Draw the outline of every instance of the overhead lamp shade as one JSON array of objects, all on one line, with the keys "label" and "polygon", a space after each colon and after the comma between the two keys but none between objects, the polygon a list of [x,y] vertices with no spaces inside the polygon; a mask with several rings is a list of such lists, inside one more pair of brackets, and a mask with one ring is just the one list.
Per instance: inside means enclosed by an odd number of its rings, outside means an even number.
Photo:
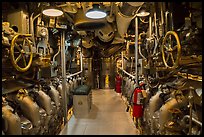
[{"label": "overhead lamp shade", "polygon": [[104,26],[105,26],[106,21],[105,18],[99,19],[91,19],[86,17],[84,13],[83,9],[79,9],[75,16],[74,17],[74,25],[76,30],[85,30],[85,31],[97,29],[102,28]]},{"label": "overhead lamp shade", "polygon": [[146,11],[142,11],[136,14],[138,17],[143,17],[151,15],[150,14],[150,13]]},{"label": "overhead lamp shade", "polygon": [[107,13],[100,9],[98,4],[93,4],[93,8],[87,11],[85,15],[86,15],[87,18],[95,19],[99,19],[104,18],[107,16]]},{"label": "overhead lamp shade", "polygon": [[50,7],[45,9],[41,12],[44,14],[44,15],[53,17],[57,17],[63,15],[63,12],[62,11],[58,9],[53,7]]}]

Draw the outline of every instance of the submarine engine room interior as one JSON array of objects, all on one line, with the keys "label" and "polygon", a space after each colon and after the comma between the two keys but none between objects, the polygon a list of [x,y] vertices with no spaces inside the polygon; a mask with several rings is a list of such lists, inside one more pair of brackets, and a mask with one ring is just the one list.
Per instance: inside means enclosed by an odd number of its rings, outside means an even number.
[{"label": "submarine engine room interior", "polygon": [[2,135],[100,135],[108,134],[115,135],[202,135],[202,2],[102,2],[5,2],[2,5],[2,128]]}]

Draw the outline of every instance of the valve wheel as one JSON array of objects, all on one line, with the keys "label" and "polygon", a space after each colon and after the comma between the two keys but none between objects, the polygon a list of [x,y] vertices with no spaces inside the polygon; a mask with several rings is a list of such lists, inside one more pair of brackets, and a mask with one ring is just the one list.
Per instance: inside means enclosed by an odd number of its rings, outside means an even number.
[{"label": "valve wheel", "polygon": [[32,63],[33,56],[32,49],[32,45],[31,41],[27,38],[31,37],[31,34],[18,34],[12,39],[11,43],[10,52],[10,56],[11,62],[14,67],[17,71],[23,72],[27,71],[30,67]]},{"label": "valve wheel", "polygon": [[[174,69],[178,67],[181,56],[181,47],[179,38],[176,32],[174,31],[168,31],[165,36],[162,43],[161,47],[162,59],[164,64],[167,68]],[[174,37],[171,36],[173,35]]]}]

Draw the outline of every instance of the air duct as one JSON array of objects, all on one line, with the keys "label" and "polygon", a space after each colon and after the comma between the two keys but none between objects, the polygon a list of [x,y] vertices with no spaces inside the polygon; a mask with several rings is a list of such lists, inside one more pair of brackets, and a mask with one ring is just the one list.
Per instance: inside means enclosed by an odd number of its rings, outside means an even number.
[{"label": "air duct", "polygon": [[130,2],[128,3],[124,2],[124,4],[120,7],[116,6],[116,19],[119,36],[120,35],[123,39],[125,35],[132,19],[136,17],[136,14],[140,8],[143,4],[145,2]]}]

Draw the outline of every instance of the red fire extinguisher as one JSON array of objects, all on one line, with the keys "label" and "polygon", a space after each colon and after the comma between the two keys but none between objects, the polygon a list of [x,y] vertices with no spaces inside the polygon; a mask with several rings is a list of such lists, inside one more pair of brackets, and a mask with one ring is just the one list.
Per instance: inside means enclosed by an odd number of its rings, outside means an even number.
[{"label": "red fire extinguisher", "polygon": [[117,93],[121,93],[121,91],[122,79],[119,74],[116,76],[116,78],[115,89]]},{"label": "red fire extinguisher", "polygon": [[133,98],[133,117],[138,118],[142,117],[143,115],[143,101],[142,103],[143,98],[142,93],[142,89],[138,88],[135,88]]}]

